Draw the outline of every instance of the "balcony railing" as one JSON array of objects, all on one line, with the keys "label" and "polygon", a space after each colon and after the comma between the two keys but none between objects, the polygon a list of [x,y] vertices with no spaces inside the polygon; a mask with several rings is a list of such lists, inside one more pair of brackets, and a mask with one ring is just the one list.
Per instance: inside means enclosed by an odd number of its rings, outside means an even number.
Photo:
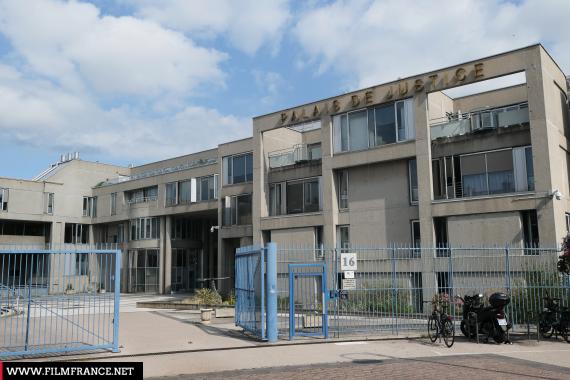
[{"label": "balcony railing", "polygon": [[431,125],[430,130],[431,136],[431,140],[435,140],[439,138],[446,138],[468,134],[483,130],[495,129],[528,124],[529,122],[528,103],[524,102],[516,105],[483,110],[467,113],[459,113],[450,114],[443,120],[437,121]]},{"label": "balcony railing", "polygon": [[157,201],[157,196],[151,196],[147,197],[140,197],[132,198],[127,200],[127,204],[130,205],[136,204],[153,202]]},{"label": "balcony railing", "polygon": [[275,168],[282,167],[304,162],[321,159],[320,147],[317,149],[312,149],[312,147],[306,144],[297,144],[291,148],[275,151],[268,154],[269,164],[269,168]]}]

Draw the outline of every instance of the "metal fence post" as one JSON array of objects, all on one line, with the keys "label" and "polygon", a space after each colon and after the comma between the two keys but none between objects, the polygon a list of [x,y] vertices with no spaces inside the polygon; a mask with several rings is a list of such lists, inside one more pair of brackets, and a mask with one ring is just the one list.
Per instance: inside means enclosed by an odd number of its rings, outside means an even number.
[{"label": "metal fence post", "polygon": [[277,248],[276,243],[269,243],[266,245],[267,259],[267,280],[266,284],[268,289],[267,294],[267,338],[269,342],[277,342],[277,273]]},{"label": "metal fence post", "polygon": [[394,327],[396,335],[398,334],[398,326],[396,309],[397,305],[396,274],[395,250],[395,244],[391,244],[391,269],[392,271],[391,275],[392,285],[392,308],[391,306],[392,312],[392,322],[393,320],[392,329],[394,333]]},{"label": "metal fence post", "polygon": [[117,250],[115,254],[114,295],[114,306],[113,329],[113,352],[119,352],[119,323],[120,301],[120,290],[121,261],[121,257],[122,253],[121,250]]}]

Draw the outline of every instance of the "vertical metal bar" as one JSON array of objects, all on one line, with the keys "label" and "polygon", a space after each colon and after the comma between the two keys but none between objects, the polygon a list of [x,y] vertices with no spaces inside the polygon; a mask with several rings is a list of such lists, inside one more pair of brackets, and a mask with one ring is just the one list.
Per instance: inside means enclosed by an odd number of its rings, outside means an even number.
[{"label": "vertical metal bar", "polygon": [[267,299],[267,337],[269,342],[273,342],[277,341],[277,247],[275,243],[269,243],[266,248],[267,252],[267,286],[268,290]]},{"label": "vertical metal bar", "polygon": [[391,266],[391,272],[392,294],[391,311],[392,321],[392,333],[397,334],[397,323],[395,314],[396,306],[396,296],[397,296],[395,287],[396,287],[395,271],[396,269],[395,256],[394,247],[390,243]]},{"label": "vertical metal bar", "polygon": [[289,340],[292,340],[293,337],[295,332],[294,309],[294,291],[293,274],[291,265],[289,263]]},{"label": "vertical metal bar", "polygon": [[113,331],[113,352],[119,352],[119,322],[120,300],[120,278],[121,256],[121,250],[117,250],[115,253],[115,269],[114,304]]},{"label": "vertical metal bar", "polygon": [[322,324],[323,328],[323,334],[326,339],[328,339],[328,302],[327,279],[327,271],[326,258],[323,267],[323,272],[321,281],[322,285],[323,318]]},{"label": "vertical metal bar", "polygon": [[[30,323],[31,301],[31,288],[32,276],[32,272],[31,267],[29,271],[28,293],[27,317],[26,323],[25,342],[24,351],[28,351],[29,347],[29,337]],[[26,271],[28,268],[28,257],[26,254]]]}]

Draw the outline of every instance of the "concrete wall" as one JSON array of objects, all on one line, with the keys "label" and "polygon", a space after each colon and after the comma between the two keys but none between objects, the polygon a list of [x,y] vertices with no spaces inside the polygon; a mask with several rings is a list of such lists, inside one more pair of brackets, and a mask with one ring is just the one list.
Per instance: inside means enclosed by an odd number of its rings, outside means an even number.
[{"label": "concrete wall", "polygon": [[465,215],[448,217],[447,222],[449,244],[453,247],[470,247],[502,245],[507,243],[514,247],[522,247],[523,240],[521,216],[519,212],[502,212],[496,213]]}]

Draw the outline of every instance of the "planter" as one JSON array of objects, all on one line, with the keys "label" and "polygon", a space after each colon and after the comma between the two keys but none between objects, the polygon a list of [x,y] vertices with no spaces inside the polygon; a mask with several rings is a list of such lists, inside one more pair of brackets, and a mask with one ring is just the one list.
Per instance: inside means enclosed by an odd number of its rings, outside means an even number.
[{"label": "planter", "polygon": [[212,315],[213,309],[201,309],[201,319],[203,323],[210,323]]}]

